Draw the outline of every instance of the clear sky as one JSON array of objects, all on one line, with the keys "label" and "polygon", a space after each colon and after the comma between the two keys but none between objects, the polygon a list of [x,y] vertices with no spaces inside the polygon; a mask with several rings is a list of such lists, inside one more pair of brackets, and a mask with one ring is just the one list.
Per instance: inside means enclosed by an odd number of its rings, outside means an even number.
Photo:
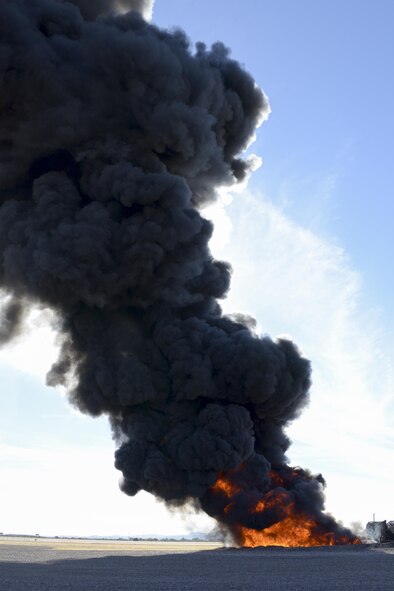
[{"label": "clear sky", "polygon": [[[263,158],[263,165],[252,177],[247,188],[208,212],[218,224],[212,248],[217,256],[230,261],[234,268],[233,286],[224,309],[247,311],[255,316],[263,333],[290,335],[312,361],[314,370],[311,406],[288,430],[294,442],[289,454],[291,462],[321,473],[327,478],[327,508],[345,522],[367,521],[375,511],[377,519],[394,519],[394,442],[393,305],[394,269],[391,258],[394,251],[393,146],[394,129],[392,68],[394,3],[389,0],[330,0],[270,0],[198,0],[156,0],[152,22],[164,27],[181,26],[193,41],[224,41],[269,96],[272,113],[259,130],[252,151]],[[0,531],[50,534],[103,535],[177,534],[212,526],[206,517],[173,515],[143,492],[131,500],[117,489],[118,474],[113,467],[113,443],[105,419],[95,420],[78,414],[67,404],[64,393],[45,387],[45,373],[54,357],[54,338],[41,315],[32,318],[31,335],[0,354],[1,393],[0,398]]]}]

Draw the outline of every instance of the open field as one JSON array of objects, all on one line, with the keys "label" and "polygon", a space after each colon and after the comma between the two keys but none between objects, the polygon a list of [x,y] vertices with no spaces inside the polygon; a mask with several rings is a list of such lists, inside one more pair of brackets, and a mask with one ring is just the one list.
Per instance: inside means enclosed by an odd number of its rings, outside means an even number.
[{"label": "open field", "polygon": [[336,591],[386,591],[393,588],[394,576],[394,548],[360,546],[302,549],[263,548],[255,549],[223,548],[220,544],[199,542],[143,542],[103,541],[0,537],[0,588],[9,591],[218,591]]}]

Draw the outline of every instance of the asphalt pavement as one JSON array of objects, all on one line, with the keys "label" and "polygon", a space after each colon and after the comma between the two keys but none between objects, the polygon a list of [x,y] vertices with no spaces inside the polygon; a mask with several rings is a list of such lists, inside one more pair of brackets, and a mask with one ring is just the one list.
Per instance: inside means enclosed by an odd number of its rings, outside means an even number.
[{"label": "asphalt pavement", "polygon": [[94,545],[62,544],[46,545],[40,541],[28,544],[8,544],[3,541],[0,545],[0,589],[6,591],[202,591],[387,591],[394,589],[394,548],[359,546],[300,549],[269,548],[245,549],[214,547],[208,550],[205,545],[171,544],[132,544],[124,545],[110,544]]}]

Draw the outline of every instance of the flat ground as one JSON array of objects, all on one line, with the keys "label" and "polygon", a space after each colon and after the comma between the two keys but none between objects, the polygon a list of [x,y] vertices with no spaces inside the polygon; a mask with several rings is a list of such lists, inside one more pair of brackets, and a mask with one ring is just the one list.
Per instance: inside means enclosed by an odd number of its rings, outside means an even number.
[{"label": "flat ground", "polygon": [[0,589],[6,591],[208,591],[384,591],[394,589],[394,548],[361,546],[300,549],[267,548],[251,549],[224,548],[219,544],[180,542],[142,542],[63,540],[2,537],[0,539]]}]

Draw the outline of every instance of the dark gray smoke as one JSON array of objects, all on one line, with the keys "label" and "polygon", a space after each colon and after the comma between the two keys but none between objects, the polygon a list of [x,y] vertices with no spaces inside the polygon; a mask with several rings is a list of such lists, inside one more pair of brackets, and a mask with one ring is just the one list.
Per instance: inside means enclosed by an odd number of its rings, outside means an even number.
[{"label": "dark gray smoke", "polygon": [[[84,413],[109,415],[119,447],[116,453],[116,467],[123,472],[123,491],[132,495],[143,488],[168,501],[181,503],[196,497],[209,513],[221,517],[208,494],[219,474],[243,466],[240,477],[246,488],[267,491],[272,485],[268,470],[285,466],[288,441],[283,429],[307,403],[311,367],[290,341],[260,338],[248,328],[249,319],[224,317],[217,301],[229,290],[230,265],[213,259],[208,247],[213,225],[199,214],[200,208],[215,199],[215,188],[245,179],[249,164],[239,156],[268,108],[266,99],[249,74],[231,58],[227,49],[219,42],[210,49],[199,43],[194,53],[183,31],[167,32],[148,24],[136,10],[122,16],[108,9],[116,7],[148,10],[151,2],[125,1],[2,0],[0,4],[0,193],[0,286],[15,297],[5,311],[0,340],[7,341],[18,329],[24,306],[39,303],[56,311],[64,341],[60,357],[48,374],[48,383],[68,386],[70,401]],[[305,503],[322,505],[317,481],[304,491]]]},{"label": "dark gray smoke", "polygon": [[0,310],[0,347],[6,344],[20,334],[22,330],[25,310],[25,306],[24,302],[20,301],[14,296],[7,301],[3,300],[1,309]]}]

